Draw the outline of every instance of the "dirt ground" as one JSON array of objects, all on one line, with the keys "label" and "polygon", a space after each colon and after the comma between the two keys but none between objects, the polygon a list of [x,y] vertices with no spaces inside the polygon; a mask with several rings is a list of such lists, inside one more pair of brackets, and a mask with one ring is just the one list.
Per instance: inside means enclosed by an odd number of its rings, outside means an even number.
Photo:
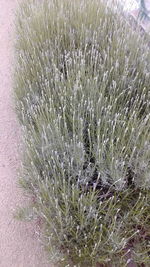
[{"label": "dirt ground", "polygon": [[17,7],[17,0],[0,0],[0,267],[46,267],[51,266],[46,263],[46,257],[42,248],[37,241],[37,236],[35,233],[35,229],[31,223],[20,222],[15,220],[13,217],[13,213],[17,206],[26,201],[26,200],[21,191],[17,185],[17,169],[20,163],[18,153],[18,148],[20,143],[19,128],[14,110],[14,107],[12,95],[12,81],[13,57],[14,23],[13,25],[14,17],[14,12]]}]

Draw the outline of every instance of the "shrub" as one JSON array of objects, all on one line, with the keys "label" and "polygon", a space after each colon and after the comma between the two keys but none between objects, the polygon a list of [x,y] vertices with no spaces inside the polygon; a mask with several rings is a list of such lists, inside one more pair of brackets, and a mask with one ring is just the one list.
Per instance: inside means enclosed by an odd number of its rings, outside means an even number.
[{"label": "shrub", "polygon": [[149,102],[148,94],[150,78],[150,54],[147,41],[140,35],[139,30],[133,31],[115,4],[113,7],[101,0],[55,0],[47,1],[29,0],[22,3],[17,15],[16,68],[14,86],[17,112],[22,126],[25,150],[23,162],[23,168],[20,183],[34,198],[32,205],[32,217],[39,217],[43,220],[44,229],[43,236],[45,245],[53,260],[62,266],[94,266],[98,263],[114,266],[127,266],[131,256],[136,263],[149,264],[150,216],[150,198],[149,149],[150,145]]}]

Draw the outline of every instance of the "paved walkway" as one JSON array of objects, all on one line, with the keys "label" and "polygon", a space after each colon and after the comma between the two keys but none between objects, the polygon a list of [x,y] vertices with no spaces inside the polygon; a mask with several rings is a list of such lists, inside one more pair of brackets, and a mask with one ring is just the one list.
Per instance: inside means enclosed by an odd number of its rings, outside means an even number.
[{"label": "paved walkway", "polygon": [[14,11],[17,7],[17,0],[0,0],[0,267],[46,267],[50,266],[44,263],[46,258],[42,249],[37,241],[33,224],[29,223],[15,221],[12,216],[13,212],[19,204],[24,202],[23,196],[21,191],[17,186],[17,181],[16,170],[19,165],[19,160],[17,151],[19,142],[19,128],[13,108],[14,108],[12,98],[12,82],[11,73],[13,65],[13,40],[14,28],[13,24],[14,16]]}]

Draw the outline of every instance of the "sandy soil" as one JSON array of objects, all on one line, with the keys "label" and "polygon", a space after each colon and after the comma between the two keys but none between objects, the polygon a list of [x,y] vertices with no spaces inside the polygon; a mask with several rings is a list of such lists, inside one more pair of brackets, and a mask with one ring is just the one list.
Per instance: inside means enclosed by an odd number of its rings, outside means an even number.
[{"label": "sandy soil", "polygon": [[15,114],[13,110],[14,108],[12,98],[12,79],[13,57],[13,42],[14,28],[13,24],[14,18],[14,11],[17,7],[17,0],[0,0],[0,267],[47,267],[51,265],[46,264],[46,258],[42,249],[37,241],[37,237],[35,233],[35,230],[32,223],[19,222],[12,218],[13,213],[17,206],[25,201],[21,191],[17,186],[17,177],[16,173],[19,165],[18,148],[18,144],[20,143],[19,128]]}]

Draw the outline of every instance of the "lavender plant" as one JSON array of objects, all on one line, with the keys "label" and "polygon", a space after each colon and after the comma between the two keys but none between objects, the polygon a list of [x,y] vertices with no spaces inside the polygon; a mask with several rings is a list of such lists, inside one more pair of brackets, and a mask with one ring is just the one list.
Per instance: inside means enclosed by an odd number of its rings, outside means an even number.
[{"label": "lavender plant", "polygon": [[138,29],[133,31],[129,24],[122,15],[116,5],[111,6],[111,1],[95,0],[55,0],[47,1],[29,0],[22,3],[17,14],[16,66],[14,84],[17,113],[21,123],[25,150],[20,181],[21,186],[35,198],[29,217],[41,217],[44,226],[43,241],[52,261],[62,266],[94,266],[98,263],[107,266],[127,266],[131,260],[138,264],[149,266],[150,244],[150,173],[149,165],[150,147],[149,85],[150,79],[150,54],[147,42]]}]

